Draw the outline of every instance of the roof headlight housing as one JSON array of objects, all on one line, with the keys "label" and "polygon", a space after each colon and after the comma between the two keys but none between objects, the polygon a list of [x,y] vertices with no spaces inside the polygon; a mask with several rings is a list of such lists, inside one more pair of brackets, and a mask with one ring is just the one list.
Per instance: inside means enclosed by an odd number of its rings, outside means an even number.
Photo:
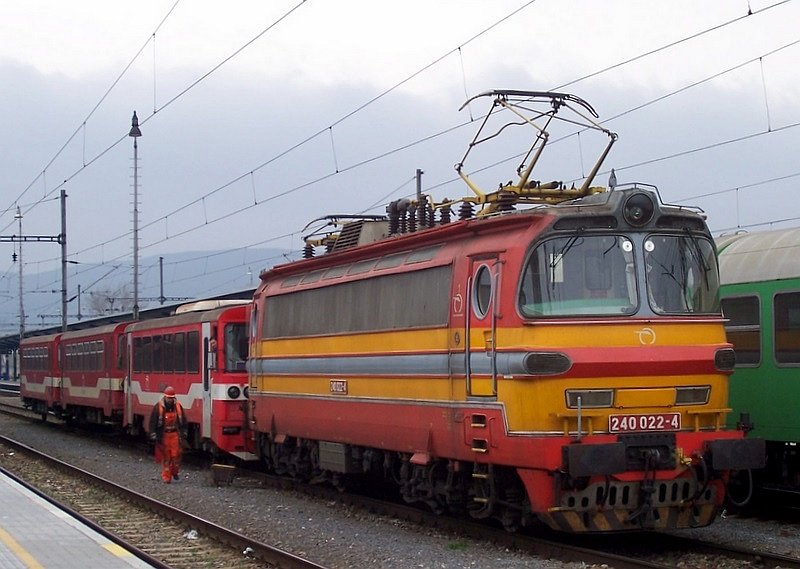
[{"label": "roof headlight housing", "polygon": [[629,224],[636,227],[640,227],[645,225],[652,220],[655,212],[655,204],[651,195],[641,192],[637,192],[626,199],[623,209],[623,217]]}]

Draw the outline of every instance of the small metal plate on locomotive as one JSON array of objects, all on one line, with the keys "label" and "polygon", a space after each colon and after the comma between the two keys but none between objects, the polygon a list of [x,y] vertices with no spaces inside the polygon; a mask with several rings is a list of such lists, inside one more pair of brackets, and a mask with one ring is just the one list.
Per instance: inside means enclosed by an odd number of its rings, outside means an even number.
[{"label": "small metal plate on locomotive", "polygon": [[655,432],[662,431],[676,431],[681,429],[681,417],[680,413],[662,413],[658,414],[622,415],[609,415],[609,433],[615,433]]}]

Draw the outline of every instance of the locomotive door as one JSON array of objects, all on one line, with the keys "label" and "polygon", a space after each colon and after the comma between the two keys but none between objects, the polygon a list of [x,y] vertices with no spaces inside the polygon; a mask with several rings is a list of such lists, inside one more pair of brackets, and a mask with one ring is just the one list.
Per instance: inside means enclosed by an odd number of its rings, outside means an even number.
[{"label": "locomotive door", "polygon": [[203,389],[202,393],[203,399],[201,431],[201,437],[211,437],[211,426],[213,379],[214,364],[212,351],[210,345],[212,338],[210,322],[202,322],[202,367]]},{"label": "locomotive door", "polygon": [[496,342],[496,332],[498,311],[500,274],[501,265],[498,254],[485,254],[471,259],[470,270],[467,286],[467,303],[465,361],[466,388],[468,397],[497,398]]}]

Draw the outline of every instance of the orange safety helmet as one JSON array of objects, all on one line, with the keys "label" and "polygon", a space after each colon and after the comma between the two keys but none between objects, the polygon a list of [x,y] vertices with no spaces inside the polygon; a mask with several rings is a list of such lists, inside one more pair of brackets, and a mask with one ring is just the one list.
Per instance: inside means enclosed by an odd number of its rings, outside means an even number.
[{"label": "orange safety helmet", "polygon": [[164,389],[163,395],[167,397],[175,397],[176,393],[173,387],[169,386]]}]

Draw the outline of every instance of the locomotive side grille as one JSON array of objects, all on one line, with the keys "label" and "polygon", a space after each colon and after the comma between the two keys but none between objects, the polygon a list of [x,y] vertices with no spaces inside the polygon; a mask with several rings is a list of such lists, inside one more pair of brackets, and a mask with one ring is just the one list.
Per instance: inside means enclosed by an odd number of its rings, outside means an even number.
[{"label": "locomotive side grille", "polygon": [[369,243],[374,242],[387,237],[388,233],[388,222],[384,221],[363,220],[359,220],[348,223],[343,226],[332,247],[331,252],[340,251]]},{"label": "locomotive side grille", "polygon": [[363,219],[355,222],[349,223],[344,225],[332,249],[333,252],[355,247],[359,244],[359,239],[364,223]]}]

